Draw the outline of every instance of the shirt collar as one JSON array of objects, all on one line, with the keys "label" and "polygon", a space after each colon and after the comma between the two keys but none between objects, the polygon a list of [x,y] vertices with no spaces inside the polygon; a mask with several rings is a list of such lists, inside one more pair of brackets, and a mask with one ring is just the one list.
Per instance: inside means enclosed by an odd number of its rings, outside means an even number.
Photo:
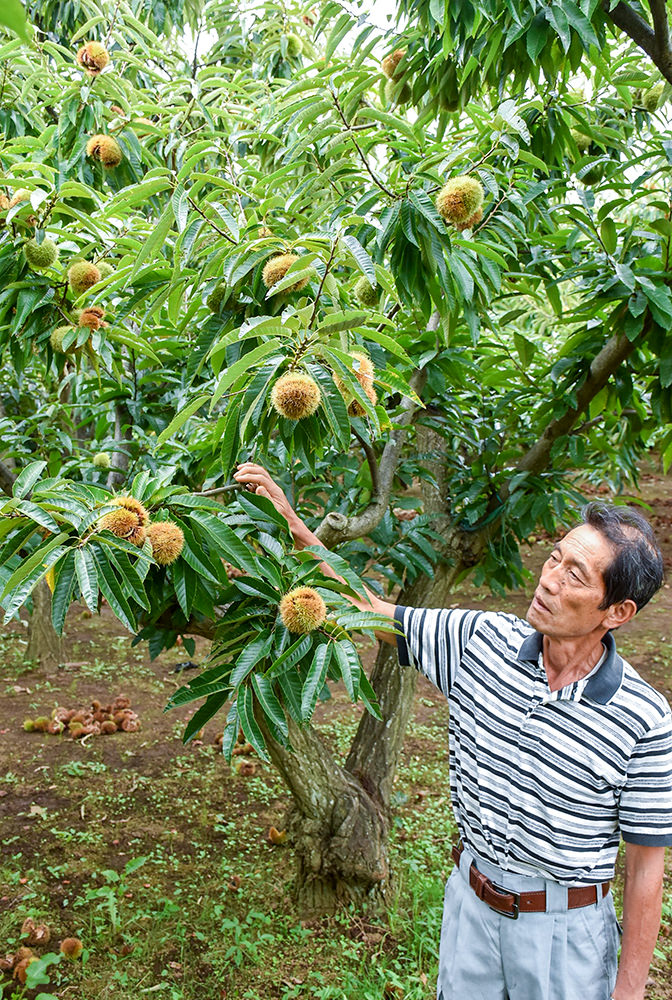
[{"label": "shirt collar", "polygon": [[[610,631],[603,636],[602,641],[606,649],[606,655],[604,661],[598,671],[589,678],[583,691],[583,695],[600,704],[607,704],[614,696],[621,685],[623,674],[623,662],[616,650],[615,641]],[[517,657],[520,661],[536,663],[543,648],[543,634],[535,630],[523,640]]]}]

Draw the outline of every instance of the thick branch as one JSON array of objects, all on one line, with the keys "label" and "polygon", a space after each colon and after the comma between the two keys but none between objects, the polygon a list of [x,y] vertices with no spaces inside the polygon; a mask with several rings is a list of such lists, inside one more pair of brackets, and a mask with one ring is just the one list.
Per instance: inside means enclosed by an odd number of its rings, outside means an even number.
[{"label": "thick branch", "polygon": [[533,474],[541,472],[547,465],[553,443],[560,437],[568,433],[596,395],[600,392],[610,378],[633,351],[637,345],[620,333],[611,337],[591,363],[587,377],[576,393],[576,405],[548,424],[541,436],[522,458],[516,468],[516,472],[527,471]]},{"label": "thick branch", "polygon": [[649,4],[651,11],[656,41],[658,48],[658,52],[663,53],[669,49],[670,40],[669,35],[669,28],[666,7],[666,0],[649,0]]},{"label": "thick branch", "polygon": [[[315,533],[325,547],[331,548],[344,541],[364,536],[373,531],[384,515],[389,503],[395,474],[402,448],[405,442],[408,428],[413,422],[421,407],[411,399],[405,398],[402,403],[402,412],[386,444],[377,468],[377,487],[371,501],[363,511],[350,517],[332,511],[326,515]],[[411,388],[418,394],[422,391],[426,378],[426,369],[419,369],[414,372],[409,381]],[[427,329],[434,332],[438,327],[439,315],[436,311],[430,318]]]},{"label": "thick branch", "polygon": [[651,27],[634,9],[624,2],[620,2],[611,10],[609,0],[602,0],[602,8],[611,21],[633,40],[643,51],[647,53],[665,78],[672,84],[672,52],[669,45],[669,32],[664,4],[658,0],[651,0],[651,7],[656,27],[655,32]]}]

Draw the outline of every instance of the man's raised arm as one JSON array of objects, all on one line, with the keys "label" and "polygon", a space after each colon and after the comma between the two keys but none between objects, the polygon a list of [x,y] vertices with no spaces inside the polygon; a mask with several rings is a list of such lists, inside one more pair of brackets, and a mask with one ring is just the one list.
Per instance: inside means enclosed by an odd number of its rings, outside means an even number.
[{"label": "man's raised arm", "polygon": [[[320,541],[297,515],[280,487],[271,477],[265,468],[257,464],[246,462],[239,465],[233,476],[237,482],[248,486],[253,493],[269,498],[278,511],[287,519],[297,549],[313,545],[321,546]],[[350,596],[348,598],[352,604],[361,610],[374,612],[393,619],[395,607],[393,603],[382,600],[366,588],[367,601]],[[376,630],[375,635],[380,640],[394,645],[397,637],[391,632]],[[333,569],[323,562],[320,569],[327,575],[344,582]]]}]

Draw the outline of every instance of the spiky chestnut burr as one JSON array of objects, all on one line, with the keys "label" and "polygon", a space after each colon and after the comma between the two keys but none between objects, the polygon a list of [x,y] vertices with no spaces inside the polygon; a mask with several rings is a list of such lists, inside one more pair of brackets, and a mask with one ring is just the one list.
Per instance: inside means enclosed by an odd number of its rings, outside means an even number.
[{"label": "spiky chestnut burr", "polygon": [[67,959],[75,960],[79,958],[83,951],[83,944],[80,939],[73,937],[69,937],[60,942],[60,951]]},{"label": "spiky chestnut burr", "polygon": [[86,261],[77,261],[68,269],[68,281],[70,289],[74,295],[78,297],[98,282],[101,277],[100,271],[96,265]]},{"label": "spiky chestnut burr", "polygon": [[33,270],[45,270],[52,266],[57,262],[59,255],[59,251],[57,245],[50,238],[46,238],[39,244],[36,239],[32,239],[28,240],[24,247],[24,252],[27,262]]},{"label": "spiky chestnut burr", "polygon": [[109,54],[106,48],[102,43],[95,41],[90,41],[80,48],[77,54],[77,62],[86,71],[88,75],[95,77],[109,64],[110,58]]},{"label": "spiky chestnut burr", "polygon": [[145,508],[136,498],[129,496],[119,496],[110,501],[117,509],[102,516],[98,522],[98,530],[109,530],[118,537],[125,538],[140,547],[144,542],[146,535],[146,527],[149,522],[149,515]]},{"label": "spiky chestnut burr", "polygon": [[367,308],[373,308],[378,304],[379,296],[379,289],[377,285],[373,286],[365,276],[362,276],[356,283],[354,287],[354,294],[358,302],[363,306]]},{"label": "spiky chestnut burr", "polygon": [[481,208],[484,198],[484,191],[480,182],[477,178],[466,175],[461,175],[449,180],[440,191],[436,200],[437,211],[447,223],[455,224],[464,222],[471,217]]},{"label": "spiky chestnut burr", "polygon": [[381,68],[386,77],[391,80],[399,80],[403,74],[398,71],[398,67],[401,61],[406,54],[406,50],[401,48],[396,50],[384,58],[381,63]]},{"label": "spiky chestnut burr", "polygon": [[287,593],[281,600],[279,606],[280,617],[288,631],[299,634],[306,634],[320,627],[325,621],[327,612],[326,605],[320,594],[311,587],[299,587]]},{"label": "spiky chestnut burr", "polygon": [[[265,265],[262,272],[262,279],[267,289],[271,288],[283,279],[292,265],[299,259],[297,255],[291,253],[287,253],[271,258]],[[299,280],[284,291],[289,292],[297,292],[303,289],[308,283],[308,276]]]},{"label": "spiky chestnut burr", "polygon": [[315,413],[321,402],[321,392],[316,382],[309,375],[297,372],[289,372],[277,379],[271,390],[271,404],[279,414],[289,419],[297,420],[305,418]]},{"label": "spiky chestnut burr", "polygon": [[86,155],[100,161],[105,169],[112,169],[118,166],[121,162],[123,158],[123,154],[120,145],[114,137],[103,134],[95,134],[87,140],[86,149]]},{"label": "spiky chestnut burr", "polygon": [[163,566],[172,564],[179,556],[184,546],[184,533],[178,525],[170,521],[150,523],[146,531],[152,545],[152,554],[157,563]]}]

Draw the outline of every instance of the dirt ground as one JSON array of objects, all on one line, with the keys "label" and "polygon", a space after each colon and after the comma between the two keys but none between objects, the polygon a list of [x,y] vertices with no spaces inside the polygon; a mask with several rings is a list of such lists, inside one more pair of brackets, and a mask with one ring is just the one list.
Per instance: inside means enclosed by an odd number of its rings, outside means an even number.
[{"label": "dirt ground", "polygon": [[[70,908],[74,896],[90,889],[94,872],[122,872],[131,858],[156,852],[193,876],[194,893],[205,889],[200,880],[205,852],[215,851],[227,878],[235,880],[243,834],[248,868],[254,874],[260,853],[268,854],[268,826],[281,828],[286,799],[283,788],[258,763],[254,765],[265,784],[253,777],[246,782],[218,756],[211,742],[222,722],[209,723],[201,739],[183,747],[181,733],[193,710],[190,706],[164,713],[167,698],[194,673],[175,670],[178,663],[193,659],[177,648],[151,662],[143,645],[131,649],[129,637],[107,609],[94,618],[75,605],[67,618],[65,665],[49,677],[24,660],[26,624],[13,623],[0,631],[0,651],[4,665],[0,686],[0,841],[3,846],[0,868],[0,921],[15,928],[27,906],[48,911],[62,936],[82,929]],[[418,686],[415,717],[409,729],[400,773],[405,784],[398,803],[397,839],[421,841],[421,834],[411,832],[410,811],[428,808],[437,792],[434,775],[447,769],[446,746],[437,746],[436,732],[446,732],[446,701],[422,678]],[[647,679],[672,701],[672,591],[668,581],[648,608],[620,631],[616,641],[619,651]],[[55,705],[86,706],[95,698],[105,703],[123,692],[143,723],[140,731],[76,740],[23,731],[24,719],[50,714]],[[650,508],[650,517],[664,552],[669,580],[672,574],[672,479],[652,470],[642,473],[639,496]],[[654,960],[648,997],[658,1000],[672,999],[672,892],[667,889],[660,943]],[[334,749],[345,749],[361,709],[350,707],[343,692],[336,691],[334,698],[318,707],[318,719]],[[501,600],[466,583],[455,595],[455,606],[507,609],[524,616],[535,580],[526,589]],[[289,907],[290,852],[279,852],[264,863],[278,902]],[[525,563],[535,578],[549,547],[549,539],[539,535],[524,547]],[[124,890],[137,900],[148,885],[141,869],[136,878],[124,876]],[[222,971],[222,998],[256,994],[233,991]],[[160,968],[177,963],[170,945],[161,951]],[[198,639],[193,661],[202,663],[209,644]],[[292,972],[299,985],[302,981],[298,959]],[[376,651],[371,646],[362,653],[370,664]],[[288,985],[283,993],[267,992],[267,996],[293,996]],[[109,995],[92,987],[91,997]],[[244,980],[244,962],[235,974]],[[429,845],[428,863],[436,863]],[[67,988],[58,996],[74,996]]]}]

